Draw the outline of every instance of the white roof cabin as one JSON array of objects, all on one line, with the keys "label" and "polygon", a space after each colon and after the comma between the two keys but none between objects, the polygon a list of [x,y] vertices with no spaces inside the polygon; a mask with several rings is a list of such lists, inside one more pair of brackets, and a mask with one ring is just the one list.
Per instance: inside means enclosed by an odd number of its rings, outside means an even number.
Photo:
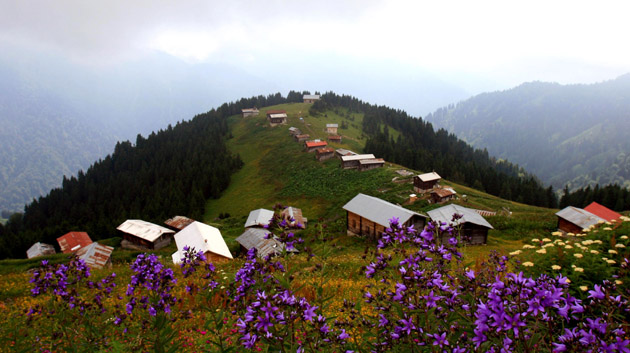
[{"label": "white roof cabin", "polygon": [[195,221],[174,236],[178,251],[172,254],[172,259],[175,264],[179,264],[183,256],[185,246],[196,249],[194,251],[203,251],[208,260],[219,257],[229,259],[233,258],[231,253],[220,232],[217,228],[211,226],[200,222]]},{"label": "white roof cabin", "polygon": [[165,234],[171,234],[175,233],[174,231],[169,229],[146,221],[135,219],[130,219],[132,220],[127,220],[116,229],[120,231],[134,236],[145,240],[149,242],[154,242],[158,239]]},{"label": "white roof cabin", "polygon": [[431,181],[438,180],[442,179],[440,178],[442,177],[435,172],[429,172],[431,173],[427,173],[418,175],[418,177],[422,182],[426,182]]},{"label": "white roof cabin", "polygon": [[274,216],[274,212],[270,210],[264,209],[260,209],[254,210],[250,212],[247,220],[244,226],[245,228],[252,227],[261,227],[267,225]]}]

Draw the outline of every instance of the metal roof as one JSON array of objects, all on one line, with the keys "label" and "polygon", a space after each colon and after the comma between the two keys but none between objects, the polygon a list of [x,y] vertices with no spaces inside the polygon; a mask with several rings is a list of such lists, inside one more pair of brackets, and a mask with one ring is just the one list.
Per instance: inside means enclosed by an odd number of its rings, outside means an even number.
[{"label": "metal roof", "polygon": [[353,155],[357,155],[358,154],[354,152],[346,149],[342,149],[340,148],[336,150],[336,154],[337,153],[343,156]]},{"label": "metal roof", "polygon": [[328,147],[325,148],[317,149],[316,154],[320,155],[318,154],[333,153],[336,151],[332,148]]},{"label": "metal roof", "polygon": [[284,110],[270,110],[266,111],[266,114],[286,114],[286,111]]},{"label": "metal roof", "polygon": [[56,253],[55,249],[53,245],[38,242],[34,244],[27,250],[27,258],[31,258],[50,254],[54,254]]},{"label": "metal roof", "polygon": [[130,219],[132,220],[127,220],[120,225],[117,229],[123,232],[151,242],[156,241],[161,235],[166,234],[171,234],[175,233],[174,231],[169,229],[146,221],[135,219]]},{"label": "metal roof", "polygon": [[622,215],[602,205],[595,202],[592,203],[585,207],[584,210],[589,212],[608,221],[618,220]]},{"label": "metal roof", "polygon": [[377,223],[385,227],[389,227],[390,221],[393,217],[398,218],[401,224],[405,223],[415,215],[426,218],[426,216],[420,214],[380,199],[360,193],[342,207],[345,210],[351,212]]},{"label": "metal roof", "polygon": [[582,209],[573,206],[569,206],[556,213],[557,216],[566,220],[574,224],[579,227],[583,228],[587,228],[592,225],[596,224],[600,221],[605,221],[605,219],[601,218],[594,214]]},{"label": "metal roof", "polygon": [[282,213],[285,217],[289,217],[294,219],[294,224],[292,225],[297,226],[297,224],[300,224],[302,228],[306,227],[307,220],[304,216],[303,218],[302,210],[298,208],[289,206],[285,208],[282,212]]},{"label": "metal roof", "polygon": [[435,172],[430,172],[432,173],[427,173],[419,175],[417,176],[419,177],[421,181],[426,182],[436,180],[440,180],[441,178],[442,177]]},{"label": "metal roof", "polygon": [[114,249],[113,247],[107,246],[95,242],[77,251],[76,255],[85,262],[88,267],[98,269],[102,268],[107,264]]},{"label": "metal roof", "polygon": [[456,191],[453,189],[448,187],[446,188],[436,189],[431,192],[431,194],[436,194],[441,198],[456,194]]},{"label": "metal roof", "polygon": [[335,127],[333,128],[338,128],[338,124],[334,123],[330,123],[332,124],[326,124],[326,127],[328,128]]},{"label": "metal roof", "polygon": [[256,108],[246,108],[242,109],[242,112],[258,112],[260,111]]},{"label": "metal roof", "polygon": [[74,252],[78,250],[82,247],[84,247],[92,243],[92,240],[86,232],[79,232],[73,231],[66,234],[56,239],[59,244],[61,251],[64,253],[70,253]]},{"label": "metal roof", "polygon": [[486,221],[476,210],[453,204],[450,204],[427,212],[430,218],[435,221],[443,222],[448,224],[452,223],[452,218],[455,213],[464,216],[455,223],[457,225],[467,223],[471,223],[489,228],[490,229],[494,229],[491,224]]},{"label": "metal roof", "polygon": [[384,159],[380,158],[376,159],[364,159],[359,161],[359,162],[361,165],[370,164],[383,164],[385,163]]},{"label": "metal roof", "polygon": [[250,212],[246,222],[244,226],[245,228],[258,226],[262,226],[267,225],[274,216],[274,212],[270,210],[264,209],[260,209],[254,210]]},{"label": "metal roof", "polygon": [[265,239],[266,235],[270,233],[267,230],[258,228],[249,228],[236,239],[237,242],[242,245],[245,249],[249,250],[255,247],[258,251],[258,257],[263,258],[269,255],[280,253],[284,247],[284,244],[273,238]]},{"label": "metal roof", "polygon": [[303,99],[320,99],[320,95],[305,95],[304,94]]},{"label": "metal roof", "polygon": [[196,221],[195,221],[174,236],[178,251],[172,255],[174,262],[177,263],[181,260],[181,256],[176,259],[176,254],[183,255],[185,245],[198,251],[203,251],[204,254],[209,252],[231,259],[233,258],[226,243],[223,238],[220,231],[216,228],[206,224]]},{"label": "metal roof", "polygon": [[285,113],[276,113],[272,114],[269,114],[269,117],[272,118],[286,118],[287,116],[287,114]]},{"label": "metal roof", "polygon": [[305,141],[306,147],[310,148],[311,147],[323,146],[327,146],[327,142],[325,141],[307,141],[306,143]]},{"label": "metal roof", "polygon": [[165,221],[164,223],[169,226],[175,228],[179,230],[183,229],[194,221],[194,220],[184,216],[176,216],[172,218]]},{"label": "metal roof", "polygon": [[356,155],[342,156],[341,158],[343,162],[350,161],[366,159],[375,159],[375,156],[372,154],[354,154]]}]

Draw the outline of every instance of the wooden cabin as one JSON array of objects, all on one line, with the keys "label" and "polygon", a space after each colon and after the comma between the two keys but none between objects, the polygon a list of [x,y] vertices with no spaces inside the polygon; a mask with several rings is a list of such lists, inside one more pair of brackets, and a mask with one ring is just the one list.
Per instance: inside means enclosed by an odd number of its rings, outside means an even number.
[{"label": "wooden cabin", "polygon": [[402,207],[377,198],[360,193],[342,207],[347,211],[347,233],[350,235],[356,235],[365,236],[373,240],[377,240],[390,225],[390,220],[394,217],[398,219],[400,224],[407,226],[414,226],[415,229],[422,229],[426,223],[427,217]]},{"label": "wooden cabin", "polygon": [[430,196],[431,194],[431,201],[436,204],[443,203],[457,198],[457,194],[455,190],[449,187],[444,187],[446,188],[437,188],[431,191]]},{"label": "wooden cabin", "polygon": [[384,159],[380,158],[376,158],[374,159],[365,159],[359,160],[359,165],[357,170],[362,171],[379,168],[383,167],[385,163]]},{"label": "wooden cabin", "polygon": [[242,116],[245,117],[257,116],[259,114],[259,110],[255,107],[253,108],[248,108],[242,109]]},{"label": "wooden cabin", "polygon": [[305,229],[308,221],[307,217],[303,217],[302,210],[296,207],[288,206],[280,213],[286,220],[293,219],[293,221],[289,223],[293,227]]},{"label": "wooden cabin", "polygon": [[371,159],[375,159],[375,156],[372,154],[353,154],[355,155],[341,156],[341,167],[344,169],[358,169],[360,165],[360,161],[362,160]]},{"label": "wooden cabin", "polygon": [[152,250],[156,250],[164,247],[171,243],[175,232],[172,230],[146,221],[134,219],[124,221],[117,229],[124,238],[120,245],[124,248],[140,250],[144,250],[148,249]]},{"label": "wooden cabin", "polygon": [[303,95],[303,102],[306,103],[313,103],[319,100],[320,100],[320,95]]},{"label": "wooden cabin", "polygon": [[337,157],[341,160],[343,156],[347,156],[358,155],[355,152],[345,149],[340,148],[335,151]]},{"label": "wooden cabin", "polygon": [[100,269],[106,266],[111,267],[111,255],[114,249],[113,247],[104,245],[95,242],[87,246],[78,250],[76,254],[80,259],[84,261],[89,268],[94,269]]},{"label": "wooden cabin", "polygon": [[274,211],[269,210],[260,208],[256,210],[250,211],[249,215],[246,221],[244,226],[245,228],[254,227],[263,227],[269,224],[274,215]]},{"label": "wooden cabin", "polygon": [[592,203],[585,207],[584,210],[610,222],[614,221],[619,220],[622,215],[602,205],[595,202]]},{"label": "wooden cabin", "polygon": [[27,250],[27,258],[29,259],[41,256],[50,255],[55,254],[56,253],[55,249],[53,245],[38,242],[34,244]]},{"label": "wooden cabin", "polygon": [[306,141],[305,144],[305,148],[306,152],[313,152],[321,148],[323,148],[327,146],[327,142],[325,141],[314,140],[312,141]]},{"label": "wooden cabin", "polygon": [[177,232],[178,231],[182,230],[187,226],[196,221],[192,219],[184,216],[176,216],[174,217],[169,219],[164,222],[167,227]]},{"label": "wooden cabin", "polygon": [[280,124],[285,124],[287,121],[287,115],[285,110],[267,110],[266,113],[267,119],[272,126],[274,126]]},{"label": "wooden cabin", "polygon": [[74,253],[81,248],[92,244],[92,240],[86,232],[82,232],[72,231],[56,239],[60,247],[62,253],[71,254],[69,253]]},{"label": "wooden cabin", "polygon": [[567,233],[575,233],[573,234],[581,233],[583,229],[587,228],[600,222],[605,222],[606,220],[583,209],[571,206],[569,206],[556,213],[558,220],[557,228],[561,231]]},{"label": "wooden cabin", "polygon": [[232,255],[220,232],[217,228],[211,226],[200,222],[195,221],[174,236],[178,251],[172,254],[172,259],[174,264],[179,264],[184,255],[184,247],[188,247],[195,250],[196,252],[201,251],[203,252],[207,262],[215,263],[225,262],[233,259]]},{"label": "wooden cabin", "polygon": [[[453,204],[451,204],[427,212],[432,221],[435,221],[448,224],[453,224],[460,233],[458,235],[466,240],[466,242],[472,245],[487,244],[488,231],[493,228],[491,224],[486,221],[476,210]],[[440,240],[442,243],[446,243],[451,236],[444,234]],[[463,216],[455,222],[452,221],[454,213]]]},{"label": "wooden cabin", "polygon": [[342,136],[338,135],[329,135],[328,138],[329,141],[337,143],[342,143]]},{"label": "wooden cabin", "polygon": [[441,179],[441,178],[436,172],[430,172],[432,173],[427,173],[415,176],[414,177],[414,190],[419,193],[423,193],[432,189],[436,187]]},{"label": "wooden cabin", "polygon": [[332,123],[330,124],[326,124],[326,128],[325,131],[329,134],[337,134],[338,128],[338,124],[334,124]]},{"label": "wooden cabin", "polygon": [[304,142],[309,140],[310,139],[310,135],[308,134],[297,134],[299,135],[294,135],[295,140],[298,142]]},{"label": "wooden cabin", "polygon": [[299,128],[293,127],[291,127],[287,130],[289,130],[289,134],[292,136],[294,136],[302,134],[301,130]]},{"label": "wooden cabin", "polygon": [[332,148],[328,147],[326,148],[321,148],[317,150],[316,151],[316,159],[321,162],[322,161],[330,159],[334,157],[335,150]]}]

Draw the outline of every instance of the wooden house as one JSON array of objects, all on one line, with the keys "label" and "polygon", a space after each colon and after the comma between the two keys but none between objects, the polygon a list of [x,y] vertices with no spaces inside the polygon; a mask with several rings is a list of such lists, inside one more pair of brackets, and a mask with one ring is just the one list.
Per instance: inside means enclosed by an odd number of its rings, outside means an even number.
[{"label": "wooden house", "polygon": [[308,220],[307,218],[303,216],[302,210],[296,207],[288,206],[281,213],[284,218],[288,220],[293,219],[290,223],[291,226],[304,229],[306,227]]},{"label": "wooden house", "polygon": [[55,249],[53,245],[38,242],[34,244],[27,250],[27,258],[29,259],[41,256],[50,255],[55,254],[56,253]]},{"label": "wooden house", "polygon": [[259,110],[255,107],[253,108],[248,108],[242,109],[242,116],[245,117],[257,116],[259,114]]},{"label": "wooden house", "polygon": [[375,156],[372,154],[353,154],[355,155],[341,156],[341,167],[344,169],[358,169],[360,165],[360,161],[362,160],[371,159],[375,159]]},{"label": "wooden house", "polygon": [[618,220],[622,215],[602,205],[595,202],[592,203],[585,207],[584,210],[610,222]]},{"label": "wooden house", "polygon": [[72,231],[56,239],[60,247],[62,253],[66,253],[67,254],[75,252],[81,248],[92,244],[92,240],[86,232],[80,232]]},{"label": "wooden house", "polygon": [[360,193],[342,207],[347,211],[347,233],[350,235],[358,235],[365,236],[373,240],[378,239],[381,235],[390,225],[390,220],[394,217],[398,219],[401,225],[409,226],[413,225],[415,229],[422,229],[426,223],[427,217],[402,207],[377,198]]},{"label": "wooden house", "polygon": [[347,156],[358,155],[355,152],[345,149],[340,148],[335,151],[336,155],[340,160],[342,156]]},{"label": "wooden house", "polygon": [[456,199],[457,198],[457,194],[455,190],[449,187],[444,187],[446,188],[437,188],[432,190],[430,194],[432,203],[438,204],[441,203]]},{"label": "wooden house", "polygon": [[342,136],[338,135],[329,135],[328,138],[329,141],[337,143],[342,143]]},{"label": "wooden house", "polygon": [[581,233],[583,229],[587,228],[600,222],[604,222],[606,220],[594,214],[579,208],[571,206],[569,206],[556,213],[558,220],[557,226],[559,230],[568,233],[575,233],[573,234]]},{"label": "wooden house", "polygon": [[172,230],[146,221],[134,219],[124,221],[117,229],[124,238],[120,245],[125,248],[132,249],[143,250],[147,249],[156,250],[164,247],[171,243],[175,232]]},{"label": "wooden house", "polygon": [[267,118],[270,124],[273,126],[280,124],[285,124],[287,121],[287,115],[285,110],[267,110],[266,113]]},{"label": "wooden house", "polygon": [[194,222],[194,220],[184,216],[176,216],[170,219],[169,219],[164,222],[167,226],[169,228],[175,231],[179,231],[184,229],[187,226]]},{"label": "wooden house", "polygon": [[304,142],[309,140],[310,139],[310,135],[308,134],[297,134],[299,135],[295,135],[294,137],[297,142]]},{"label": "wooden house", "polygon": [[326,124],[326,128],[325,131],[330,134],[337,134],[338,128],[338,124],[330,123],[331,124]]},{"label": "wooden house", "polygon": [[263,227],[269,224],[274,215],[273,211],[261,208],[261,209],[254,210],[250,212],[244,226],[245,228],[254,227]]},{"label": "wooden house", "polygon": [[292,136],[294,136],[302,134],[301,130],[299,128],[293,127],[291,127],[287,130],[289,130],[289,134]]},{"label": "wooden house", "polygon": [[312,141],[306,141],[305,144],[305,148],[306,152],[313,152],[321,148],[323,148],[327,146],[327,141],[314,140]]},{"label": "wooden house", "polygon": [[430,172],[432,173],[427,173],[414,176],[414,191],[419,193],[423,193],[432,189],[436,187],[441,179],[441,178],[436,172]]},{"label": "wooden house", "polygon": [[89,268],[94,269],[100,269],[106,266],[111,266],[111,255],[114,249],[113,247],[100,244],[97,241],[91,244],[78,250],[76,254],[80,259],[84,261]]},{"label": "wooden house", "polygon": [[303,98],[303,102],[306,103],[313,103],[319,100],[320,100],[320,95],[304,95]]},{"label": "wooden house", "polygon": [[330,159],[334,157],[335,150],[332,148],[328,147],[326,148],[321,148],[317,150],[316,151],[316,158],[318,161],[322,161]]},{"label": "wooden house", "polygon": [[373,159],[365,159],[359,160],[359,165],[357,170],[362,171],[379,168],[383,167],[385,163],[384,159],[380,158],[375,158]]},{"label": "wooden house", "polygon": [[195,221],[174,236],[178,251],[172,254],[172,259],[174,264],[179,264],[184,255],[186,245],[197,252],[202,251],[207,261],[212,263],[223,262],[233,259],[232,255],[220,232],[217,228],[211,226],[200,222]]},{"label": "wooden house", "polygon": [[[434,221],[453,225],[459,232],[458,236],[462,237],[467,242],[473,245],[486,244],[489,229],[493,229],[492,225],[485,220],[476,210],[453,204],[451,204],[427,212],[432,221]],[[455,222],[452,221],[454,213],[463,216]],[[450,238],[448,235],[443,235],[443,238],[439,240],[444,243]]]},{"label": "wooden house", "polygon": [[[257,248],[257,256],[262,259],[266,258],[268,256],[274,256],[280,254],[285,247],[283,243],[279,241],[273,234],[269,239],[266,239],[269,232],[266,230],[258,228],[248,228],[235,240],[241,245],[241,249],[246,252],[253,248]],[[290,252],[299,252],[295,249],[287,250]]]}]

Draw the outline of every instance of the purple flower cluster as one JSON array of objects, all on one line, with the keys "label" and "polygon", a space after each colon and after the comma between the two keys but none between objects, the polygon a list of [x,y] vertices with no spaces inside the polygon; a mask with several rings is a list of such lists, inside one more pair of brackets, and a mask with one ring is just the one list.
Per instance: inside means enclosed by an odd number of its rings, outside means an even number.
[{"label": "purple flower cluster", "polygon": [[274,207],[274,215],[268,224],[264,227],[272,233],[267,234],[265,238],[269,239],[273,237],[280,242],[285,245],[285,251],[292,251],[297,250],[296,245],[303,243],[303,239],[295,235],[294,230],[302,229],[303,225],[296,223],[292,217],[287,217],[280,212],[286,207],[278,204]]},{"label": "purple flower cluster", "polygon": [[[196,272],[199,267],[204,266],[206,271],[202,278],[208,281],[207,287],[213,289],[219,284],[213,279],[213,275],[216,269],[212,263],[208,263],[202,250],[197,252],[194,250],[196,249],[186,246],[183,248],[184,252],[180,266],[184,278],[187,278]],[[194,293],[198,291],[197,286],[192,282],[186,285],[186,293]]]},{"label": "purple flower cluster", "polygon": [[[85,311],[86,305],[79,296],[77,287],[90,276],[90,270],[83,260],[75,257],[67,264],[63,264],[51,265],[47,260],[43,260],[39,269],[35,271],[30,281],[33,285],[31,292],[31,296],[38,296],[50,292],[54,296],[64,302],[66,302],[71,309],[78,307],[81,312]],[[29,314],[35,312],[32,308]]]},{"label": "purple flower cluster", "polygon": [[242,266],[236,273],[233,286],[237,288],[233,289],[234,295],[231,301],[235,304],[243,304],[242,300],[249,294],[258,282],[269,283],[277,283],[273,275],[275,271],[285,272],[283,265],[278,261],[274,262],[269,259],[262,262],[257,259],[257,248],[251,248],[247,254],[246,262]]}]

